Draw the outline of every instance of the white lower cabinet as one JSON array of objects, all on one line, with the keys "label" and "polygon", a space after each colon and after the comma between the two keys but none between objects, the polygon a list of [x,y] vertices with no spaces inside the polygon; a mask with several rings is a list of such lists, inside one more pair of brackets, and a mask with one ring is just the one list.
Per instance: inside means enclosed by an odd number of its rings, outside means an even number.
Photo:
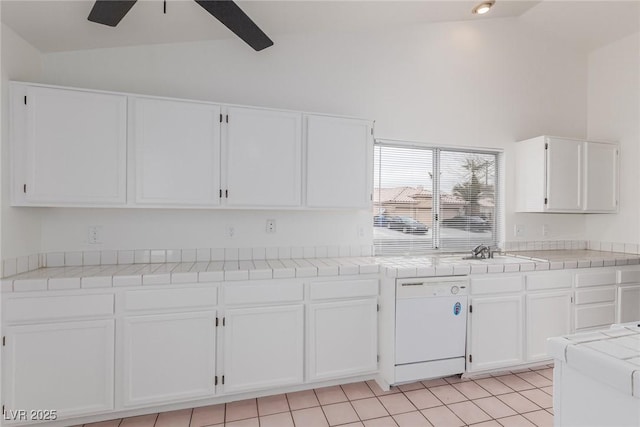
[{"label": "white lower cabinet", "polygon": [[571,333],[571,315],[572,291],[556,291],[528,294],[526,297],[526,360],[530,362],[541,360],[549,359],[546,342],[548,338],[557,336],[566,335]]},{"label": "white lower cabinet", "polygon": [[601,329],[608,328],[611,324],[615,323],[615,303],[611,302],[612,303],[593,304],[581,306],[576,306],[575,311],[575,327],[576,331],[592,329]]},{"label": "white lower cabinet", "polygon": [[122,334],[123,406],[135,406],[205,397],[212,397],[215,393],[216,315],[215,311],[125,317],[119,330]]},{"label": "white lower cabinet", "polygon": [[609,286],[605,287],[597,287],[581,289],[577,289],[575,293],[576,297],[576,304],[574,314],[574,323],[576,331],[597,328],[607,328],[616,321],[616,286]]},{"label": "white lower cabinet", "polygon": [[469,321],[470,328],[468,332],[469,338],[467,370],[471,372],[515,365],[523,363],[523,295],[508,295],[506,296],[484,297],[475,297],[471,299]]},{"label": "white lower cabinet", "polygon": [[18,410],[56,410],[58,418],[92,414],[112,410],[114,405],[114,320],[97,320],[15,326],[7,327],[5,331],[6,340],[3,355],[3,395],[6,414]]},{"label": "white lower cabinet", "polygon": [[299,384],[303,382],[304,316],[304,306],[301,304],[276,306],[226,309],[224,319],[223,355],[224,392],[227,393],[270,388],[284,385]]},{"label": "white lower cabinet", "polygon": [[308,318],[308,380],[320,380],[341,377],[375,371],[377,367],[377,297],[369,299],[319,303],[309,305]]},{"label": "white lower cabinet", "polygon": [[640,320],[640,285],[635,285],[631,286],[621,286],[618,290],[618,322],[624,323],[636,321]]}]

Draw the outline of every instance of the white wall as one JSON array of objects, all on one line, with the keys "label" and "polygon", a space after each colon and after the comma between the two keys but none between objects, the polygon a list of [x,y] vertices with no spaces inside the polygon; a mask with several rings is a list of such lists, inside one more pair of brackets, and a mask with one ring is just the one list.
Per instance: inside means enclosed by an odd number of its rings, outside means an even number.
[{"label": "white wall", "polygon": [[[43,55],[43,82],[64,85],[350,115],[376,119],[376,137],[415,140],[444,144],[504,148],[506,159],[507,240],[513,240],[513,224],[527,224],[526,240],[542,239],[542,224],[549,224],[549,239],[579,239],[585,233],[583,216],[514,214],[513,209],[513,166],[510,161],[513,141],[547,133],[584,138],[586,130],[587,55],[544,37],[512,18],[483,21],[422,25],[364,33],[293,35],[275,38],[275,46],[257,54],[237,40],[93,50]],[[76,210],[51,209],[42,217],[43,251],[93,249],[85,244],[87,225],[105,226],[105,246],[120,248],[250,246],[256,244],[266,245],[369,244],[371,237],[370,219],[363,213],[259,212]],[[274,217],[278,220],[278,232],[275,237],[264,234],[264,220]],[[234,224],[238,235],[232,239],[224,238],[224,229]],[[358,237],[357,227],[367,230],[364,237]]]},{"label": "white wall", "polygon": [[588,95],[588,137],[594,139],[620,141],[620,211],[618,215],[589,215],[586,219],[587,238],[591,240],[637,244],[640,243],[640,160],[640,32],[594,51],[589,54]]},{"label": "white wall", "polygon": [[2,182],[1,187],[0,210],[2,234],[1,247],[1,259],[8,259],[40,252],[41,240],[41,209],[28,209],[10,208],[9,203],[9,146],[8,142],[9,128],[8,104],[9,106],[8,80],[38,81],[41,77],[42,66],[40,53],[6,25],[2,24],[1,29],[1,84],[2,138],[1,155]]}]

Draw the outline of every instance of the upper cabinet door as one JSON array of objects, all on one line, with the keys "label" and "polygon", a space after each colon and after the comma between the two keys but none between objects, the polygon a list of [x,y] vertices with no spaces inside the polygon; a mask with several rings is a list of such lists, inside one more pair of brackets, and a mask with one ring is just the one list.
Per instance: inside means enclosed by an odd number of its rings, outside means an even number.
[{"label": "upper cabinet door", "polygon": [[592,212],[617,212],[618,204],[618,145],[609,143],[585,142],[585,179],[586,183],[585,194],[585,210]]},{"label": "upper cabinet door", "polygon": [[229,107],[225,118],[226,136],[223,147],[223,151],[226,162],[226,173],[225,198],[228,206],[253,206],[278,207],[299,206],[301,202],[301,151],[302,147],[301,114],[297,113],[245,108]]},{"label": "upper cabinet door", "polygon": [[135,159],[135,204],[195,206],[214,206],[220,204],[220,106],[201,103],[145,98],[131,98],[131,127],[132,147],[131,152]]},{"label": "upper cabinet door", "polygon": [[14,85],[12,92],[12,138],[16,157],[24,162],[17,167],[22,169],[19,175],[14,174],[14,192],[22,193],[23,204],[38,205],[117,205],[126,203],[126,96],[32,86]]},{"label": "upper cabinet door", "polygon": [[306,175],[307,205],[311,207],[346,208],[369,208],[371,203],[372,161],[373,151],[372,122],[363,120],[339,118],[335,117],[306,115],[307,152]]},{"label": "upper cabinet door", "polygon": [[546,173],[547,181],[546,185],[547,193],[547,204],[546,209],[549,211],[582,211],[583,207],[582,194],[583,179],[582,174],[583,151],[584,143],[581,141],[548,137],[547,142],[548,146],[547,150]]}]

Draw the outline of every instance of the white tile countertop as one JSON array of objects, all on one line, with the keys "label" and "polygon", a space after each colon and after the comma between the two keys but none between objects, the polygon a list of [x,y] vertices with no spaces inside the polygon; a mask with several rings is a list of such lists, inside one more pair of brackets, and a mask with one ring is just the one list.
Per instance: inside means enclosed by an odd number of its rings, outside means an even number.
[{"label": "white tile countertop", "polygon": [[518,272],[640,264],[640,255],[584,250],[553,250],[547,251],[517,252],[485,260],[476,259],[466,260],[464,254],[447,254],[401,257],[348,257],[264,260],[249,260],[127,264],[67,267],[46,267],[2,279],[2,292],[14,292],[149,285],[287,278],[320,277],[381,273],[388,277],[419,277]]},{"label": "white tile countertop", "polygon": [[640,321],[619,325],[614,325],[608,330],[581,333],[549,339],[549,352],[555,359],[563,362],[584,374],[610,386],[627,395],[631,394],[635,398],[640,399]]},{"label": "white tile countertop", "polygon": [[380,268],[377,259],[372,257],[350,257],[343,258],[256,260],[222,261],[175,263],[148,263],[113,265],[42,268],[25,273],[2,279],[2,292],[36,291],[106,287],[173,284],[282,278],[337,276],[344,275],[377,274]]},{"label": "white tile countertop", "polygon": [[505,255],[497,255],[492,259],[464,259],[468,254],[446,254],[434,256],[430,255],[406,257],[378,257],[382,271],[386,276],[400,278],[494,273],[504,273],[601,267],[631,265],[636,265],[640,263],[640,255],[588,250],[543,250],[539,251],[513,252]]}]

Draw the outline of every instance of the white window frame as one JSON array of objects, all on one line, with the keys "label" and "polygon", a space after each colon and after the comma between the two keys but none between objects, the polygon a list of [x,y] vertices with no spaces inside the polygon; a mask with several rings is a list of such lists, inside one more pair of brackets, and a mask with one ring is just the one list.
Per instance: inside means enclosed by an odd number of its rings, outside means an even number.
[{"label": "white window frame", "polygon": [[[433,164],[432,229],[432,249],[411,252],[410,250],[402,254],[444,252],[456,253],[465,252],[465,248],[441,248],[440,217],[440,173],[441,159],[440,155],[442,151],[489,155],[495,155],[495,186],[493,228],[493,240],[485,243],[495,249],[500,249],[504,241],[505,212],[504,199],[504,150],[496,148],[458,146],[450,146],[409,141],[382,139],[375,139],[374,144],[374,149],[379,146],[385,146],[429,150],[433,152],[432,160]],[[373,239],[376,255],[386,255],[386,253],[378,253],[378,249],[382,246],[378,244],[386,239]],[[375,192],[375,176],[372,187]]]}]

